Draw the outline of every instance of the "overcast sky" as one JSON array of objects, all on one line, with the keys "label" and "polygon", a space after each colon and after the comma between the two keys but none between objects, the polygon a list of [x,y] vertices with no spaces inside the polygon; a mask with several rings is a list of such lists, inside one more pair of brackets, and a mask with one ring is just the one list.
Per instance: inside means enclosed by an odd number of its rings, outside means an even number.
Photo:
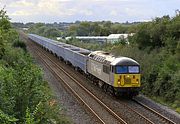
[{"label": "overcast sky", "polygon": [[180,10],[180,0],[0,0],[0,9],[2,9],[4,5],[7,11],[9,16],[13,22],[50,22],[73,22],[77,20],[84,21],[96,21],[109,20],[115,22],[123,22],[130,21],[128,22],[139,21],[145,21],[150,20],[156,17],[160,17],[164,15],[168,15],[173,16],[175,15],[175,10],[178,9]]}]

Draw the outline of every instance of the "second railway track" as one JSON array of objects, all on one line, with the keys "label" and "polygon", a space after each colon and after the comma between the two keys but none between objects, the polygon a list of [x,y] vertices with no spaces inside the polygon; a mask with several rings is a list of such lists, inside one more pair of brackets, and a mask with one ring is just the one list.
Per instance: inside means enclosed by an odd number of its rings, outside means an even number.
[{"label": "second railway track", "polygon": [[160,119],[163,123],[170,124],[176,124],[176,123],[166,117],[155,110],[146,105],[135,99],[133,99],[134,102],[146,109],[159,118],[160,118]]}]

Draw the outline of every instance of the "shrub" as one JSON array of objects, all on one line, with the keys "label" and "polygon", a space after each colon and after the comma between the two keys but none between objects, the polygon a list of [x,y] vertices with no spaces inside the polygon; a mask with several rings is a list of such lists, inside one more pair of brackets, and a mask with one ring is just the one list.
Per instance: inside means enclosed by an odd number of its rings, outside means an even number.
[{"label": "shrub", "polygon": [[27,45],[23,42],[18,40],[19,41],[16,41],[13,43],[13,47],[20,47],[21,48],[25,51],[27,51],[26,46]]}]

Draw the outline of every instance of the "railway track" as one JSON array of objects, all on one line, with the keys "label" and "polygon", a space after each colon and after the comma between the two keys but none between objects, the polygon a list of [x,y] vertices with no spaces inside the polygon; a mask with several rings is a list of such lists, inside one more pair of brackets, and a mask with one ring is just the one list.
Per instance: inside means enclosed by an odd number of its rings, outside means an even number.
[{"label": "railway track", "polygon": [[166,117],[155,110],[142,103],[135,99],[133,99],[134,102],[146,109],[152,113],[156,116],[160,118],[164,123],[169,124],[176,124],[176,123]]},{"label": "railway track", "polygon": [[[70,89],[71,93],[79,99],[83,104],[99,121],[99,122],[104,124],[107,123],[121,123],[125,124],[128,123],[126,119],[126,121],[122,119],[121,114],[118,113],[114,111],[104,103],[102,102],[94,95],[73,77],[64,70],[63,68],[53,61],[51,57],[44,53],[44,51],[37,46],[36,47],[35,43],[30,43],[31,45],[29,46],[34,46],[30,48],[33,49],[38,52],[34,52],[42,59],[43,62],[46,66],[54,75],[62,81],[60,82],[64,82],[64,86],[68,89]],[[154,124],[157,122],[150,121],[152,120],[148,118],[134,109],[124,104],[125,107],[130,111],[131,111],[141,118],[145,123]],[[76,89],[74,85],[73,87],[72,84],[67,82],[74,82],[74,84],[79,85],[77,86],[82,88],[80,89],[87,93],[89,95],[84,95],[89,98],[88,100],[84,100],[84,98],[79,94],[77,93],[81,90],[76,91],[73,89]],[[101,111],[101,112],[96,111],[92,106],[92,105],[89,105],[89,101],[93,102],[93,104],[96,102],[96,106],[100,106],[98,107],[99,111],[101,106],[102,107],[104,108],[101,108],[102,111],[104,109],[106,112]],[[109,116],[103,117],[102,113],[109,113]],[[164,121],[165,123],[174,124],[176,124],[170,120],[171,121]],[[61,71],[66,74],[62,77],[59,75],[63,75],[58,71]],[[70,78],[72,81],[67,80],[64,78]],[[27,37],[23,37],[26,38],[27,40]],[[90,98],[91,96],[92,100]],[[99,105],[97,105],[98,102]],[[159,115],[158,117],[160,117]]]},{"label": "railway track", "polygon": [[47,68],[51,70],[52,73],[56,75],[56,77],[58,77],[68,90],[70,90],[72,94],[80,100],[83,104],[99,121],[99,122],[104,124],[111,123],[109,124],[115,123],[119,124],[117,123],[127,124],[127,122],[125,121],[118,115],[114,112],[100,100],[88,90],[82,85],[74,78],[66,72],[66,71],[53,61],[42,51],[37,47],[31,43],[31,49],[35,50],[38,57],[41,58],[41,59]]}]

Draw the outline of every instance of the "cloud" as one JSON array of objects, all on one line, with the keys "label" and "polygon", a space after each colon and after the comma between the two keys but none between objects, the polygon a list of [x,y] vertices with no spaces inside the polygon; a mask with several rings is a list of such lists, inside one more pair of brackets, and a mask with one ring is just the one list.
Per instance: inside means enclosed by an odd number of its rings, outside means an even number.
[{"label": "cloud", "polygon": [[92,0],[90,1],[99,2],[110,2],[108,1],[113,2],[125,2],[136,1],[134,0],[110,0],[112,1],[108,0]]},{"label": "cloud", "polygon": [[29,2],[25,0],[21,0],[19,1],[13,2],[8,6],[11,7],[30,7],[34,6],[34,3],[33,2]]},{"label": "cloud", "polygon": [[88,11],[82,11],[77,8],[73,7],[68,7],[68,3],[69,3],[73,0],[40,0],[37,5],[35,9],[34,7],[34,11],[35,11],[40,14],[48,15],[61,16],[66,17],[64,16],[69,16],[77,14],[80,10],[81,13],[91,14],[90,13],[90,12],[88,13]]},{"label": "cloud", "polygon": [[133,8],[126,7],[124,10],[124,12],[127,16],[132,17],[138,17],[138,16],[142,18],[142,17],[146,17],[154,14],[155,13],[154,10],[146,10],[146,8],[140,7],[141,8],[137,8],[133,7]]},{"label": "cloud", "polygon": [[93,15],[93,12],[90,10],[80,10],[79,13],[87,16]]},{"label": "cloud", "polygon": [[161,16],[161,15],[174,13],[174,12],[180,5],[179,0],[164,1],[162,0],[159,1],[151,0],[152,1],[144,0],[93,0],[0,0],[0,5],[1,9],[4,5],[6,5],[5,10],[7,10],[8,14],[13,21],[24,20],[29,21],[27,20],[32,20],[37,22],[42,21],[46,22],[51,21],[65,21],[88,20],[94,20],[98,21],[102,20],[121,21],[127,21],[146,20],[156,16]]},{"label": "cloud", "polygon": [[56,0],[40,0],[37,5],[36,8],[38,8],[34,11],[37,11],[42,14],[42,13],[47,14],[58,14],[58,13],[60,6],[59,2]]},{"label": "cloud", "polygon": [[27,11],[16,11],[12,13],[9,13],[9,16],[28,16],[33,14]]},{"label": "cloud", "polygon": [[110,13],[111,16],[117,16],[118,14],[118,12],[114,10],[113,9]]},{"label": "cloud", "polygon": [[[56,16],[54,17],[63,16],[70,16],[76,13],[77,11],[76,9],[70,8],[71,9],[66,8],[66,2],[70,2],[72,0],[41,0],[33,2],[28,2],[24,0],[20,0],[10,4],[8,7],[13,8],[16,10],[15,11],[9,12],[9,15],[14,17],[17,16],[27,16],[31,15],[38,16],[38,15],[40,16],[44,15],[44,17],[47,16]],[[17,9],[14,8],[19,8]]]}]

